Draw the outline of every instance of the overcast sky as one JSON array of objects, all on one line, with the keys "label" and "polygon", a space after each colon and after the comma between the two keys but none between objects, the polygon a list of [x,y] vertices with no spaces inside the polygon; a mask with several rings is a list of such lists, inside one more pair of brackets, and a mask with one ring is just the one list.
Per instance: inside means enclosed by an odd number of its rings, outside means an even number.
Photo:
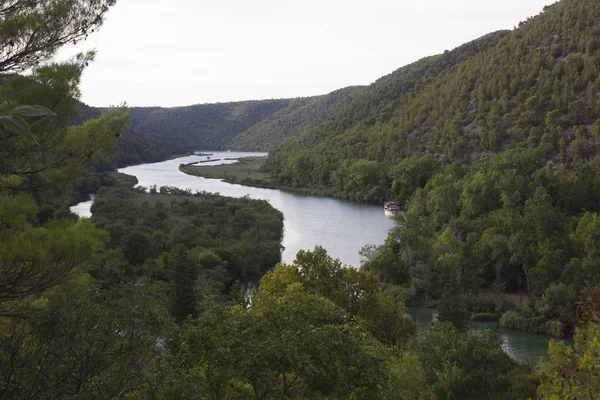
[{"label": "overcast sky", "polygon": [[[426,56],[441,53],[492,31],[512,28],[527,17],[536,15],[553,0],[118,0],[100,30],[84,44],[98,51],[96,59],[84,72],[81,88],[83,101],[94,106],[107,106],[126,102],[131,106],[171,106],[253,99],[296,97],[323,94],[346,86],[368,84],[400,67]],[[75,49],[64,49],[59,57],[67,57]]]}]

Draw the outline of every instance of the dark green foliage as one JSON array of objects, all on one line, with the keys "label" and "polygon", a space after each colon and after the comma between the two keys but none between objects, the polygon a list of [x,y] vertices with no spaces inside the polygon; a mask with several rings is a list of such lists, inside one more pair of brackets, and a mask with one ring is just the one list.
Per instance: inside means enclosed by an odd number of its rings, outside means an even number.
[{"label": "dark green foliage", "polygon": [[578,301],[577,293],[581,290],[572,284],[570,288],[562,284],[552,284],[547,287],[542,295],[533,299],[530,303],[530,309],[522,312],[517,312],[511,311],[503,314],[500,320],[500,325],[504,327],[548,334],[557,337],[561,337],[565,335],[569,335],[574,332],[575,324],[574,320],[575,312],[575,308]]},{"label": "dark green foliage", "polygon": [[383,291],[378,281],[370,272],[349,267],[343,267],[340,261],[332,259],[322,247],[316,247],[314,251],[299,251],[293,265],[279,265],[275,272],[269,272],[261,279],[261,287],[265,290],[275,293],[281,293],[290,285],[294,283],[301,283],[306,290],[328,299],[360,320],[367,329],[376,339],[385,344],[390,345],[401,346],[406,339],[414,334],[415,326],[406,315],[406,310],[403,302]]},{"label": "dark green foliage", "polygon": [[[101,159],[95,162],[93,166],[96,172],[115,170],[114,169],[137,164],[161,161],[177,153],[177,147],[172,143],[165,140],[160,140],[142,133],[133,129],[129,129],[127,133],[117,137],[117,144],[114,150],[110,151]],[[80,125],[90,119],[99,117],[102,113],[101,109],[94,108],[77,101],[77,114],[71,122]]]},{"label": "dark green foliage", "polygon": [[177,322],[183,322],[188,316],[197,317],[197,298],[195,293],[194,284],[196,277],[194,273],[197,269],[196,262],[188,253],[188,251],[183,245],[179,245],[172,250],[172,259],[170,267],[172,275],[173,295],[171,311]]},{"label": "dark green foliage", "polygon": [[578,399],[597,399],[599,389],[598,356],[600,352],[600,328],[598,316],[600,309],[600,287],[587,286],[579,302],[577,313],[578,317],[578,324],[576,333],[574,337],[574,349],[562,343],[554,341],[550,343],[548,352],[551,361],[543,363],[539,375],[541,379],[541,383],[537,390],[538,398],[545,400],[569,398]]},{"label": "dark green foliage", "polygon": [[[174,188],[160,187],[160,194],[147,194],[124,187],[102,188],[93,206],[93,221],[99,227],[108,231],[110,235],[110,247],[117,252],[130,267],[120,272],[125,280],[147,276],[172,282],[178,275],[173,273],[193,274],[191,281],[199,280],[198,284],[213,287],[219,283],[230,285],[239,280],[260,276],[280,262],[280,244],[283,226],[281,213],[275,210],[265,201],[242,199],[227,199],[217,195],[203,194],[193,194]],[[194,259],[192,273],[187,268],[181,248],[185,248]],[[216,293],[220,295],[226,294],[226,287],[220,287]],[[185,266],[184,270],[177,270],[181,265]],[[97,266],[98,271],[103,270],[103,266]],[[215,293],[210,292],[205,295],[210,296]]]},{"label": "dark green foliage", "polygon": [[[458,278],[458,291],[466,296],[470,311],[500,314],[508,310],[509,303],[499,298],[484,300],[476,297],[480,287],[496,285],[500,289],[521,295],[517,304],[525,308],[528,299],[532,314],[523,318],[534,322],[509,324],[513,326],[534,326],[533,331],[546,331],[546,321],[561,321],[563,334],[572,334],[574,323],[572,313],[578,295],[588,281],[593,284],[600,281],[597,257],[600,227],[596,213],[587,210],[597,210],[600,184],[598,178],[600,158],[594,157],[585,163],[573,165],[570,169],[557,168],[545,161],[550,150],[547,145],[536,148],[508,150],[485,161],[469,166],[452,164],[436,172],[422,188],[417,189],[406,205],[402,225],[391,234],[383,247],[374,252],[365,266],[373,270],[377,276],[391,284],[403,285],[414,305],[429,297],[439,298],[449,277]],[[551,330],[555,333],[558,325],[554,323]]]},{"label": "dark green foliage", "polygon": [[330,116],[335,106],[359,89],[358,87],[349,87],[332,92],[326,95],[304,98],[292,99],[289,105],[274,113],[251,127],[233,139],[229,147],[242,150],[271,150],[274,146],[282,144],[288,139],[299,134],[306,127],[322,121]]},{"label": "dark green foliage", "polygon": [[148,136],[173,143],[180,148],[188,150],[207,149],[226,149],[230,144],[231,140],[249,128],[275,113],[290,106],[291,100],[264,100],[232,103],[208,104],[171,108],[130,108],[132,127]]},{"label": "dark green foliage", "polygon": [[80,397],[87,398],[115,398],[131,385],[135,386],[161,352],[158,343],[168,337],[171,328],[165,304],[161,300],[161,292],[159,287],[142,282],[108,291],[98,291],[91,280],[80,277],[79,281],[60,286],[61,290],[49,297],[43,313],[34,314],[35,319],[27,321],[14,320],[3,326],[3,338],[0,350],[0,397],[4,399],[43,399]]},{"label": "dark green foliage", "polygon": [[391,195],[401,206],[410,199],[411,195],[419,188],[423,188],[431,177],[439,170],[440,166],[439,162],[433,156],[427,155],[421,157],[406,159],[402,160],[399,164],[392,169],[390,173],[390,179],[392,180]]},{"label": "dark green foliage", "polygon": [[[367,87],[356,91],[333,110],[331,117],[306,129],[303,133],[275,149],[270,155],[267,165],[273,176],[284,183],[315,188],[328,187],[350,199],[363,202],[380,202],[384,199],[404,201],[423,183],[416,183],[420,177],[405,174],[404,167],[395,170],[408,159],[428,155],[443,164],[461,162],[471,164],[510,148],[532,148],[544,144],[550,145],[545,160],[560,163],[583,162],[597,153],[597,143],[592,133],[592,125],[600,115],[600,101],[596,95],[600,86],[598,78],[600,54],[595,48],[600,28],[595,22],[600,15],[600,4],[583,0],[564,0],[523,24],[518,29],[494,33],[440,55],[427,58],[402,68]],[[354,165],[374,162],[381,178],[356,182]],[[421,176],[425,179],[436,171],[425,171]]]},{"label": "dark green foliage", "polygon": [[[359,89],[356,87],[348,87],[326,95],[304,98],[193,105],[194,106],[168,108],[152,107],[129,107],[133,132],[143,132],[144,136],[159,140],[161,143],[168,142],[180,152],[202,149],[270,150],[273,146],[281,144],[291,137],[298,135],[305,127],[323,120],[331,115],[333,108]],[[119,152],[119,157],[111,157],[117,163],[125,157],[131,157],[131,150],[139,151],[142,144],[138,139],[126,139],[130,142],[122,145],[126,151]]]},{"label": "dark green foliage", "polygon": [[146,230],[138,229],[129,231],[122,244],[122,249],[125,259],[133,266],[140,266],[147,260],[156,256],[157,253],[154,248],[152,238]]},{"label": "dark green foliage", "polygon": [[460,334],[450,323],[437,323],[434,328],[417,337],[413,346],[426,375],[427,381],[433,388],[437,399],[471,399],[475,400],[482,399],[522,399],[534,397],[537,384],[530,374],[528,368],[521,366],[501,350],[499,338],[490,331],[471,331]]},{"label": "dark green foliage", "polygon": [[[509,311],[502,315],[499,321],[501,327],[532,332],[552,334],[547,329],[547,322],[542,316],[535,316],[530,313],[519,312],[513,311]],[[557,336],[562,336],[562,328],[561,331]]]},{"label": "dark green foliage", "polygon": [[[135,399],[147,397],[151,393],[160,397],[177,397],[174,393],[195,390],[209,398],[315,399],[320,398],[394,399],[521,399],[534,396],[536,385],[528,367],[521,366],[502,351],[498,337],[490,332],[459,332],[449,324],[437,323],[432,330],[415,337],[405,316],[403,306],[383,292],[370,273],[340,266],[339,260],[333,260],[318,246],[313,252],[299,252],[293,265],[282,265],[263,277],[250,307],[231,305],[214,307],[200,314],[198,318],[182,326],[181,344],[172,350],[176,355],[168,370],[152,377],[161,377],[158,381],[150,379],[133,395]],[[396,340],[388,341],[380,339],[394,332]],[[395,323],[403,320],[401,329],[394,329]]]},{"label": "dark green foliage", "polygon": [[467,309],[465,299],[461,294],[458,285],[449,284],[445,288],[440,299],[437,303],[438,317],[438,321],[451,323],[457,330],[465,330],[467,326],[467,322],[469,318],[470,314]]},{"label": "dark green foliage", "polygon": [[274,296],[259,291],[258,297],[249,309],[236,306],[215,315],[208,312],[190,327],[186,343],[186,364],[199,368],[204,367],[209,388],[207,392],[214,398],[255,398],[268,399],[291,398],[352,398],[353,394],[359,398],[370,399],[381,398],[387,370],[385,348],[357,325],[346,318],[344,310],[335,306],[330,300],[303,291],[300,284],[289,286],[285,293]]},{"label": "dark green foliage", "polygon": [[515,309],[515,304],[498,293],[497,295],[486,297],[469,297],[466,301],[466,306],[469,311],[473,313],[491,314],[495,314],[499,315],[507,311],[511,311]]},{"label": "dark green foliage", "polygon": [[96,173],[89,170],[87,175],[80,179],[74,189],[71,196],[70,204],[73,205],[83,201],[87,201],[91,195],[95,194],[99,191],[101,187],[109,187],[121,185],[133,186],[138,183],[137,178],[129,175],[121,174],[117,172],[106,172]]},{"label": "dark green foliage", "polygon": [[162,141],[146,135],[137,131],[130,129],[128,133],[119,138],[115,150],[109,153],[101,160],[96,165],[96,169],[100,171],[110,170],[136,164],[155,162],[162,161],[172,156],[177,153],[176,146],[168,142]]},{"label": "dark green foliage", "polygon": [[482,322],[497,321],[501,318],[499,314],[485,313],[476,313],[471,315],[470,319],[471,321]]}]

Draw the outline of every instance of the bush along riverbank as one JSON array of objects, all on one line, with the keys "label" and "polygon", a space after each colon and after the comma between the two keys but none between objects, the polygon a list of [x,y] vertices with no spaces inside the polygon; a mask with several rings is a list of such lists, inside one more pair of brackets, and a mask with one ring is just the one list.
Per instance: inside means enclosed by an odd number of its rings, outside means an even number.
[{"label": "bush along riverbank", "polygon": [[291,186],[273,178],[269,172],[265,172],[264,167],[266,161],[266,157],[245,157],[239,159],[238,163],[214,166],[202,165],[208,162],[221,161],[219,160],[209,160],[184,164],[180,165],[179,170],[185,174],[211,179],[219,179],[228,183],[267,189],[273,189],[306,195],[324,197],[329,197],[346,200],[350,200],[346,193],[340,192],[327,188],[311,188],[298,185],[296,186]]},{"label": "bush along riverbank", "polygon": [[507,328],[547,334],[555,337],[570,336],[574,334],[575,326],[575,322],[574,318],[576,306],[579,300],[577,295],[564,284],[556,284],[548,287],[542,296],[536,297],[530,301],[530,306],[526,309],[510,311],[503,314],[499,322],[501,327]]}]

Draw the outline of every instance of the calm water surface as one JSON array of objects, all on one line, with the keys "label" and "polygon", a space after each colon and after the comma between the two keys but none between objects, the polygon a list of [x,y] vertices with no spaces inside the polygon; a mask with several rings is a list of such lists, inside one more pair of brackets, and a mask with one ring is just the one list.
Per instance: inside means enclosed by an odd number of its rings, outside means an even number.
[{"label": "calm water surface", "polygon": [[[490,329],[499,335],[502,345],[503,350],[513,358],[518,361],[536,365],[540,362],[540,360],[547,357],[547,350],[551,337],[546,335],[519,331],[501,328],[497,322],[470,322],[469,328],[479,330]],[[428,308],[410,308],[409,311],[417,327],[418,331],[422,331],[428,329],[437,316],[436,310]],[[565,343],[572,345],[572,340],[565,340]]]},{"label": "calm water surface", "polygon": [[94,199],[95,196],[91,195],[91,200],[84,202],[82,202],[74,206],[70,207],[70,210],[74,213],[82,217],[90,218],[92,214],[91,211],[91,207],[93,203]]},{"label": "calm water surface", "polygon": [[351,202],[328,198],[300,195],[276,190],[255,188],[223,182],[216,179],[209,179],[187,175],[180,172],[178,168],[181,163],[187,163],[218,159],[222,160],[200,164],[204,166],[235,162],[227,159],[254,156],[265,156],[267,153],[227,152],[207,152],[211,156],[190,156],[162,162],[135,166],[120,169],[119,172],[136,176],[141,186],[175,186],[182,189],[212,192],[231,197],[249,196],[254,199],[264,199],[284,214],[284,231],[282,261],[288,263],[293,261],[298,250],[312,249],[317,245],[323,246],[332,257],[340,259],[344,264],[356,266],[360,264],[359,250],[366,244],[382,245],[389,231],[394,228],[394,220],[385,217],[381,206],[363,205]]}]

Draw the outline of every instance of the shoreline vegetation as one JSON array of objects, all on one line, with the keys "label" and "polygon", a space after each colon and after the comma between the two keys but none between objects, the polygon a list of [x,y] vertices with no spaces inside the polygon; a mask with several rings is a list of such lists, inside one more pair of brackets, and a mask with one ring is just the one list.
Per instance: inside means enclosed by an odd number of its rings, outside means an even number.
[{"label": "shoreline vegetation", "polygon": [[[223,159],[214,159],[184,164],[180,164],[179,170],[186,174],[211,179],[219,179],[228,183],[260,188],[267,189],[275,189],[305,195],[324,197],[330,197],[339,199],[348,200],[343,194],[324,189],[317,189],[302,187],[294,187],[283,184],[271,178],[271,174],[264,171],[264,166],[268,156],[252,156],[239,158],[239,162],[232,164],[214,166],[200,165],[196,165],[211,162],[220,161]],[[227,158],[223,160],[230,160],[233,158]]]},{"label": "shoreline vegetation", "polygon": [[[223,160],[218,158],[180,165],[180,171],[187,174],[212,179],[221,179],[226,182],[234,184],[241,184],[246,186],[282,190],[307,195],[327,196],[325,194],[313,193],[311,189],[292,188],[281,185],[272,179],[269,173],[263,172],[263,167],[267,157],[252,156],[240,158],[238,163],[214,166],[197,165],[205,163]],[[482,293],[482,296],[472,298],[468,308],[470,312],[469,318],[473,321],[499,321],[499,326],[518,331],[547,334],[557,338],[569,338],[573,335],[565,335],[555,326],[550,326],[549,321],[536,321],[535,326],[523,323],[517,316],[521,313],[528,313],[528,296],[524,298],[525,303],[520,306],[519,300],[513,298],[517,294],[502,293],[500,297],[495,299],[496,302],[504,303],[505,307],[494,307],[493,295],[489,293]],[[102,178],[103,186],[124,186],[136,184],[135,177],[113,172],[103,174]],[[513,303],[515,307],[507,307],[506,302]],[[213,155],[203,153],[195,155]],[[232,160],[235,158],[225,158],[225,160]],[[152,187],[149,191],[152,195]],[[173,159],[178,157],[169,157]]]},{"label": "shoreline vegetation", "polygon": [[[179,170],[185,174],[212,179],[220,179],[228,183],[263,188],[282,190],[301,194],[334,197],[339,197],[330,192],[326,193],[306,188],[295,188],[283,185],[272,178],[268,172],[264,172],[264,167],[267,157],[260,157],[253,156],[240,158],[238,163],[214,166],[198,165],[204,163],[218,161],[222,159],[207,160],[180,165]],[[566,338],[573,337],[554,326],[549,326],[551,321],[541,321],[534,327],[522,323],[514,322],[516,315],[529,313],[529,295],[519,299],[516,293],[503,293],[494,295],[484,288],[482,295],[470,298],[468,307],[470,319],[474,321],[498,321],[501,327],[520,331],[547,334],[557,338],[562,337]]]}]

